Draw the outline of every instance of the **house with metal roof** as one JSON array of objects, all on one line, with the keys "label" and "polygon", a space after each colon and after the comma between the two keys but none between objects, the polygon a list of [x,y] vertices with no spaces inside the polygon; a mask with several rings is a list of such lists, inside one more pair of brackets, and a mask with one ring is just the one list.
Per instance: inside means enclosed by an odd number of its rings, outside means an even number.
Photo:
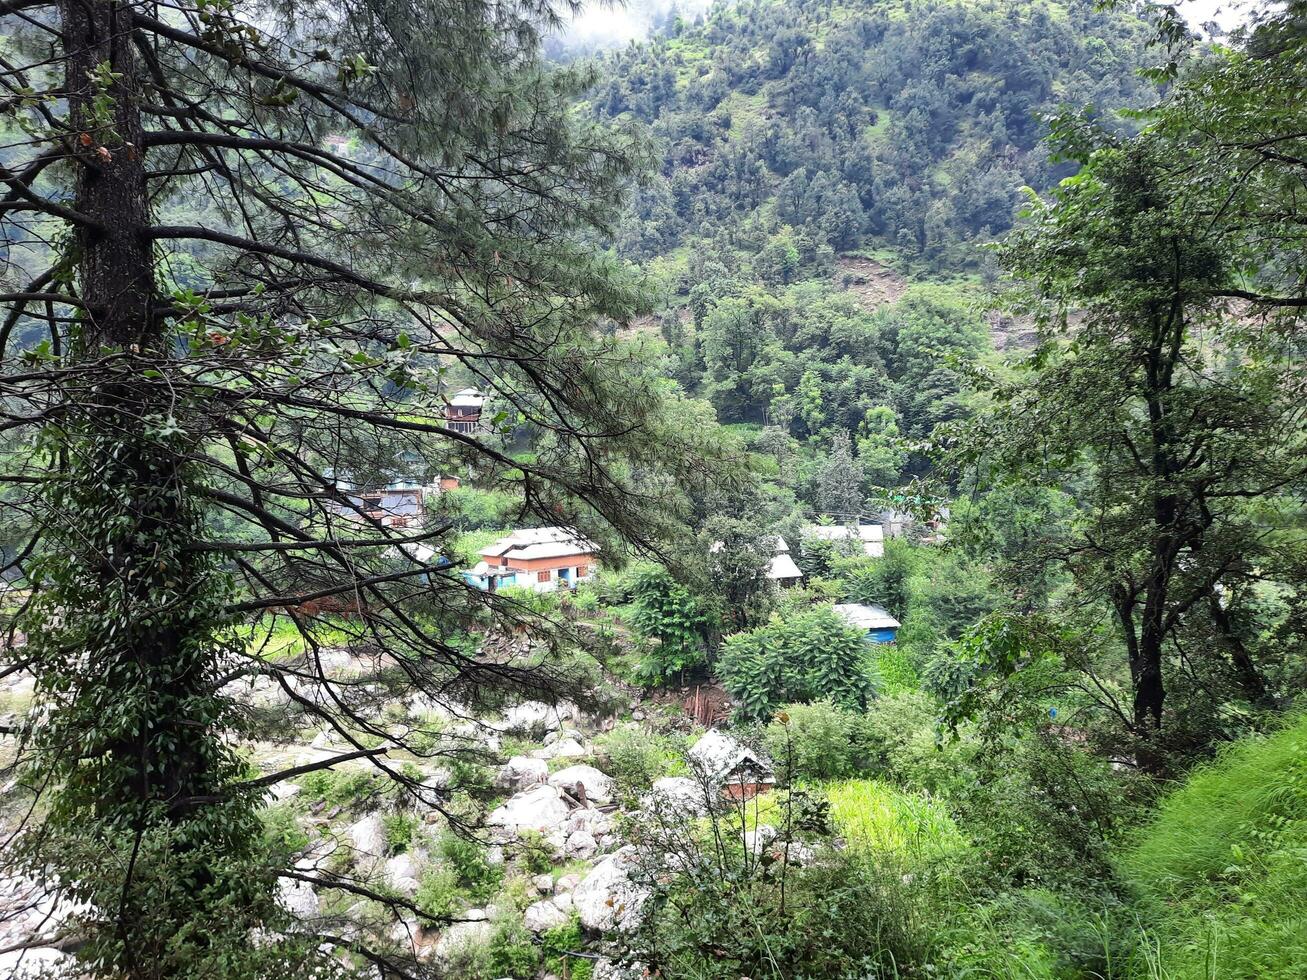
[{"label": "house with metal roof", "polygon": [[560,527],[520,529],[479,551],[482,560],[463,575],[468,582],[487,591],[493,591],[506,586],[525,588],[535,591],[552,591],[560,587],[571,588],[593,576],[598,560],[599,546],[571,529]]},{"label": "house with metal roof", "polygon": [[837,545],[846,545],[850,553],[856,554],[859,549],[866,557],[882,557],[884,553],[884,527],[878,524],[838,525],[825,525],[811,524],[804,527],[802,533],[804,539],[832,542]]},{"label": "house with metal roof", "polygon": [[869,640],[875,643],[896,643],[897,630],[902,624],[881,606],[872,604],[842,603],[833,605],[833,611],[850,625],[865,632]]}]

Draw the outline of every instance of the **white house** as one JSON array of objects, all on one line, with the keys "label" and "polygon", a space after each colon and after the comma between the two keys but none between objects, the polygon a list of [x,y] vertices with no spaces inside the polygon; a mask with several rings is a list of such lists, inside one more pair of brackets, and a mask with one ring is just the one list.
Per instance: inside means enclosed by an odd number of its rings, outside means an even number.
[{"label": "white house", "polygon": [[867,557],[882,557],[884,553],[884,527],[879,524],[862,524],[854,526],[842,525],[818,525],[814,524],[803,527],[803,538],[832,542],[838,544],[851,543],[850,552],[859,547]]}]

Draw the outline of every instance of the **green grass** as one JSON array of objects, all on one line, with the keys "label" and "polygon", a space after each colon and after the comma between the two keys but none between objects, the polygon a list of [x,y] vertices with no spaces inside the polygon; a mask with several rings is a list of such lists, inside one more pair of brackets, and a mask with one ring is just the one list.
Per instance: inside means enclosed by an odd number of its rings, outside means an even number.
[{"label": "green grass", "polygon": [[1274,735],[1244,742],[1192,775],[1159,805],[1155,818],[1137,836],[1118,862],[1119,871],[1141,892],[1142,922],[1151,929],[1153,942],[1144,975],[1181,980],[1192,978],[1302,978],[1307,965],[1307,716]]},{"label": "green grass", "polygon": [[934,859],[958,852],[966,846],[966,840],[946,811],[925,796],[902,791],[882,781],[870,779],[853,779],[825,784],[823,788],[830,803],[830,815],[841,834],[846,837],[851,847],[892,853],[908,858]]}]

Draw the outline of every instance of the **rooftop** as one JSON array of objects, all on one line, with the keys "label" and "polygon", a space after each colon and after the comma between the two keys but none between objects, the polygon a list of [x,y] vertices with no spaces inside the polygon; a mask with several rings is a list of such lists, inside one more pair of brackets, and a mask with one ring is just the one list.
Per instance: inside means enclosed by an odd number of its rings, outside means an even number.
[{"label": "rooftop", "polygon": [[851,625],[862,630],[897,629],[901,624],[882,607],[878,605],[854,603],[843,603],[833,605],[833,611]]},{"label": "rooftop", "polygon": [[479,554],[487,558],[498,558],[505,557],[526,560],[562,557],[571,555],[594,554],[600,550],[598,545],[571,529],[560,527],[521,529],[480,550]]}]

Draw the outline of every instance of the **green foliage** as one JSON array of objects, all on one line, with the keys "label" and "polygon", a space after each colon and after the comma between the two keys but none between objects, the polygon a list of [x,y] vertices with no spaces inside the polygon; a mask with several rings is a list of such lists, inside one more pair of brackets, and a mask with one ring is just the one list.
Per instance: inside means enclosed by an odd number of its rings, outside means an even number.
[{"label": "green foliage", "polygon": [[1241,742],[1190,775],[1181,787],[1162,800],[1154,817],[1119,856],[1120,870],[1141,894],[1160,975],[1179,978],[1226,977],[1288,979],[1299,975],[1307,956],[1307,790],[1307,720],[1299,717],[1276,734]]},{"label": "green foliage", "polygon": [[684,746],[677,744],[675,739],[650,731],[639,724],[624,724],[616,727],[596,742],[602,768],[614,781],[616,791],[625,802],[633,804],[657,778],[683,772],[685,768]]},{"label": "green foliage", "polygon": [[361,768],[343,768],[338,770],[322,769],[311,772],[300,778],[300,785],[305,798],[322,802],[332,807],[352,807],[376,801],[383,788],[380,778],[372,770]]},{"label": "green foliage", "polygon": [[878,780],[857,779],[827,784],[822,788],[830,804],[830,815],[840,833],[856,848],[899,855],[909,864],[918,865],[952,855],[966,847],[968,843],[950,816],[941,806],[922,794],[908,794]]},{"label": "green foliage", "polygon": [[272,853],[283,856],[294,856],[300,854],[309,846],[310,838],[299,824],[297,810],[293,805],[279,805],[266,808],[260,813],[265,838]]},{"label": "green foliage", "polygon": [[574,916],[567,924],[547,930],[540,935],[541,950],[545,971],[560,976],[568,976],[575,980],[590,980],[593,969],[593,961],[587,958],[567,956],[566,954],[584,950],[584,940],[578,916]]},{"label": "green foliage", "polygon": [[387,848],[391,854],[399,854],[408,850],[412,843],[416,833],[421,824],[418,816],[410,811],[403,810],[386,813],[382,819],[382,826]]},{"label": "green foliage", "polygon": [[474,901],[484,901],[494,892],[502,878],[502,869],[490,863],[487,858],[484,846],[481,842],[451,831],[442,836],[440,842],[440,853],[454,874],[460,888],[465,889]]},{"label": "green foliage", "polygon": [[430,866],[424,870],[414,902],[425,913],[438,919],[452,917],[463,908],[466,903],[467,894],[460,883],[458,872],[453,867],[443,866]]},{"label": "green foliage", "polygon": [[778,712],[786,721],[773,720],[766,728],[764,743],[767,753],[777,767],[779,777],[789,785],[799,781],[823,782],[846,777],[860,770],[865,763],[865,750],[861,744],[861,715],[838,707],[829,700],[819,700],[809,704],[788,704]]},{"label": "green foliage", "polygon": [[523,866],[533,875],[548,874],[553,868],[554,848],[539,831],[524,830],[518,833],[517,848],[518,856]]},{"label": "green foliage", "polygon": [[533,935],[518,916],[511,914],[497,925],[483,954],[484,976],[488,978],[509,977],[530,977],[535,975],[542,962],[542,953],[533,941]]},{"label": "green foliage", "polygon": [[900,621],[907,619],[910,597],[910,581],[919,566],[917,548],[902,538],[891,538],[884,543],[884,556],[870,559],[859,557],[843,559],[833,563],[832,571],[840,580],[845,601],[879,605]]},{"label": "green foliage", "polygon": [[636,570],[632,580],[633,626],[641,636],[654,642],[651,648],[642,655],[639,666],[639,678],[646,684],[653,685],[702,665],[706,659],[705,645],[709,619],[698,600],[682,585],[674,581],[665,569],[655,566],[646,566]]},{"label": "green foliage", "polygon": [[876,692],[871,648],[861,631],[848,625],[829,608],[820,608],[773,620],[769,625],[727,638],[720,653],[718,671],[744,719],[759,721],[769,718],[780,704],[825,699],[850,710],[863,710]]}]

